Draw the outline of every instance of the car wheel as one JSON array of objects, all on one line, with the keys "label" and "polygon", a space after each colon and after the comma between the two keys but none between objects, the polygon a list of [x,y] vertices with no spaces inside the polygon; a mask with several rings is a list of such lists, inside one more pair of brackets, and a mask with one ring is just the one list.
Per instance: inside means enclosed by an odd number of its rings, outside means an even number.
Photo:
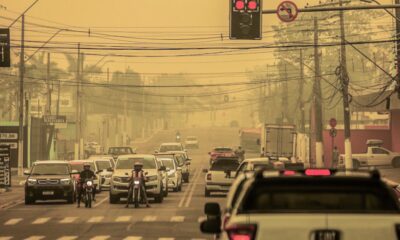
[{"label": "car wheel", "polygon": [[400,166],[400,157],[395,157],[392,161],[392,167],[395,168],[399,168]]},{"label": "car wheel", "polygon": [[211,192],[206,189],[205,190],[205,197],[210,197],[211,193]]},{"label": "car wheel", "polygon": [[156,195],[154,199],[156,203],[162,203],[163,202],[163,198],[164,196],[162,190],[159,195],[158,193],[157,197]]},{"label": "car wheel", "polygon": [[353,168],[354,170],[358,170],[360,167],[360,162],[358,160],[354,159],[353,160]]},{"label": "car wheel", "polygon": [[117,196],[115,196],[110,193],[109,198],[109,202],[110,204],[114,204],[118,203],[119,199],[119,197]]},{"label": "car wheel", "polygon": [[185,180],[186,183],[189,183],[189,175],[188,175]]}]

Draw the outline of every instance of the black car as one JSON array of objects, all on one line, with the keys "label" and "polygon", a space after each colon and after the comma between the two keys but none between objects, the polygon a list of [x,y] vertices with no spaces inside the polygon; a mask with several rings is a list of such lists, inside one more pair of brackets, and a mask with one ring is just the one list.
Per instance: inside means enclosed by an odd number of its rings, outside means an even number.
[{"label": "black car", "polygon": [[32,166],[31,170],[27,170],[23,173],[28,176],[26,180],[25,187],[25,204],[33,204],[37,200],[59,200],[57,199],[65,200],[69,203],[73,203],[76,199],[75,190],[75,184],[71,174],[76,174],[76,171],[72,171],[67,161],[37,161]]}]

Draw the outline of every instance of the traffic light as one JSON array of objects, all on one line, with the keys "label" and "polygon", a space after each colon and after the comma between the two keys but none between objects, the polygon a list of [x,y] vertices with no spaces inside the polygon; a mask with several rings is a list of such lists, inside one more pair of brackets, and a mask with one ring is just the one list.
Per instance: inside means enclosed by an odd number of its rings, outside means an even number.
[{"label": "traffic light", "polygon": [[230,0],[230,39],[256,40],[262,39],[262,0]]}]

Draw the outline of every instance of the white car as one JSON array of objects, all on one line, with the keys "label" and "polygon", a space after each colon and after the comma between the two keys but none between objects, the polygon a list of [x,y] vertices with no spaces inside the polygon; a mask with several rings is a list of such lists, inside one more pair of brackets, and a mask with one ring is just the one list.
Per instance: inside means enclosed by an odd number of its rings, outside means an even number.
[{"label": "white car", "polygon": [[166,170],[168,174],[168,188],[169,188],[173,189],[174,193],[182,190],[182,169],[183,168],[179,167],[178,163],[175,158],[170,158],[163,156],[162,156],[157,159],[161,161],[166,168]]},{"label": "white car", "polygon": [[157,153],[161,153],[175,151],[185,151],[185,149],[181,143],[177,142],[174,142],[170,143],[162,143],[159,148],[160,149],[156,150]]},{"label": "white car", "polygon": [[238,169],[239,163],[238,158],[217,158],[211,165],[209,170],[205,169],[204,168],[204,172],[206,172],[205,183],[205,196],[208,197],[210,196],[212,192],[220,192],[227,193],[233,181],[236,174],[236,170]]},{"label": "white car", "polygon": [[250,159],[246,159],[240,163],[240,165],[237,170],[237,174],[241,173],[242,172],[254,171],[261,168],[268,169],[283,169],[284,167],[284,163],[280,161],[272,161],[271,162],[269,158],[248,158]]},{"label": "white car", "polygon": [[103,159],[109,160],[112,166],[113,169],[115,166],[115,161],[113,157],[114,156],[108,155],[92,155],[87,159],[93,160],[100,159],[105,160]]},{"label": "white car", "polygon": [[73,175],[73,176],[76,182],[78,182],[80,181],[80,177],[79,173],[84,170],[84,163],[88,163],[90,166],[90,170],[94,172],[96,174],[96,178],[94,180],[93,178],[93,183],[97,192],[101,192],[99,177],[96,166],[93,161],[94,160],[85,159],[87,160],[74,160],[68,161],[68,162],[71,167],[71,169],[76,171],[78,173],[74,174]]},{"label": "white car", "polygon": [[245,181],[243,188],[229,217],[224,224],[221,231],[221,212],[217,203],[206,203],[205,210],[208,219],[201,223],[201,232],[215,234],[223,239],[250,239],[259,240],[268,238],[272,240],[285,239],[310,240],[350,240],[354,239],[373,240],[378,239],[397,240],[400,232],[400,206],[392,190],[380,177],[378,171],[373,171],[369,173],[350,173],[349,171],[341,173],[334,173],[327,169],[306,169],[302,173],[291,170],[286,170],[281,173],[259,172]]},{"label": "white car", "polygon": [[109,197],[109,201],[113,204],[118,202],[122,198],[127,198],[128,193],[129,179],[131,176],[133,168],[135,162],[139,161],[143,163],[143,170],[146,175],[146,180],[145,184],[147,196],[150,198],[154,198],[156,203],[162,203],[164,195],[163,188],[163,179],[162,172],[164,168],[160,166],[154,155],[136,154],[132,154],[130,155],[122,155],[118,157],[114,171],[111,179]]},{"label": "white car", "polygon": [[101,190],[110,188],[110,185],[111,177],[113,173],[113,168],[111,163],[109,159],[93,159],[93,161],[95,164],[96,169],[96,173],[98,177],[99,181],[99,186]]},{"label": "white car", "polygon": [[199,147],[199,143],[197,137],[193,136],[188,136],[185,141],[185,148],[188,149],[193,148],[198,149]]}]

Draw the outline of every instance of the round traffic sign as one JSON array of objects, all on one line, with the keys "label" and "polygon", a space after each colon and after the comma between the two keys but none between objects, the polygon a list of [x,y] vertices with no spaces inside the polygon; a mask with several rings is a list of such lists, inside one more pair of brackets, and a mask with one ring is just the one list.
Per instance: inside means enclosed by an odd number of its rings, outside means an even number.
[{"label": "round traffic sign", "polygon": [[337,130],[335,128],[331,128],[329,132],[329,135],[333,138],[337,136]]},{"label": "round traffic sign", "polygon": [[329,122],[330,126],[333,128],[335,128],[337,125],[337,120],[335,118],[331,118]]},{"label": "round traffic sign", "polygon": [[298,9],[296,4],[294,2],[290,1],[284,1],[280,3],[277,8],[277,12],[276,12],[279,19],[284,22],[290,22],[294,21],[297,17],[298,13]]}]

